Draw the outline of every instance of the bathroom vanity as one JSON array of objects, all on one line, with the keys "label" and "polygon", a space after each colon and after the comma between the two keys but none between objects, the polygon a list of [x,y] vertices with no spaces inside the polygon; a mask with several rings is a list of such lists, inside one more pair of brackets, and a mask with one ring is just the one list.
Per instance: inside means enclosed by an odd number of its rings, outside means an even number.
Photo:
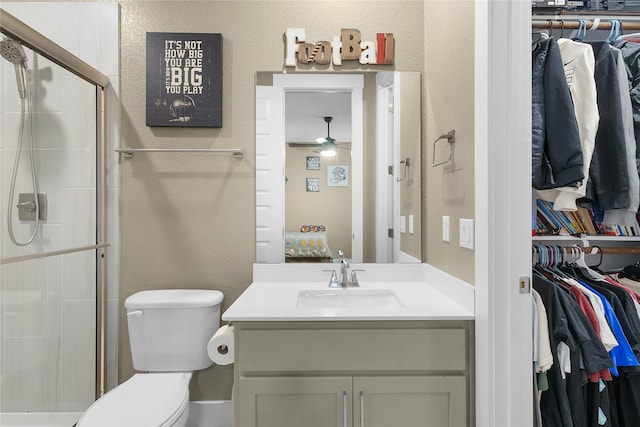
[{"label": "bathroom vanity", "polygon": [[255,265],[254,282],[222,316],[234,325],[235,352],[234,383],[234,425],[242,427],[255,426],[448,426],[473,426],[474,356],[473,287],[426,265],[364,265],[351,267],[359,271],[360,288],[330,289],[328,266],[292,265]]}]

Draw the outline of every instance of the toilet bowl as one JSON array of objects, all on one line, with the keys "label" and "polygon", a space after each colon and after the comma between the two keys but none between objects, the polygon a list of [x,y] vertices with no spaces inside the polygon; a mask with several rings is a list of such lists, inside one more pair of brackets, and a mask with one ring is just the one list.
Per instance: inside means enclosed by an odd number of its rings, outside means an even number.
[{"label": "toilet bowl", "polygon": [[76,427],[182,427],[186,425],[189,413],[189,384],[193,371],[207,368],[213,364],[207,353],[207,343],[219,327],[220,307],[223,297],[222,292],[210,290],[159,290],[138,292],[125,300],[128,323],[130,344],[134,368],[145,373],[138,373],[97,400],[83,413]]},{"label": "toilet bowl", "polygon": [[130,379],[106,394],[87,409],[78,422],[78,426],[107,427],[141,427],[146,426],[161,427],[182,427],[186,425],[189,411],[189,382],[192,374],[182,373],[150,373],[148,374],[136,374]]}]

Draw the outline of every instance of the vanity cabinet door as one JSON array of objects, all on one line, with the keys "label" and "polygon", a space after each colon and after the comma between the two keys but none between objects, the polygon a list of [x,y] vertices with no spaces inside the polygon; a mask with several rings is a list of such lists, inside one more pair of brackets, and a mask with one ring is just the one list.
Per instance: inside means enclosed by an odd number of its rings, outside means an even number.
[{"label": "vanity cabinet door", "polygon": [[354,416],[354,427],[462,427],[467,425],[466,380],[464,376],[428,376],[412,377],[354,377],[353,382]]},{"label": "vanity cabinet door", "polygon": [[239,421],[233,425],[239,427],[282,427],[293,426],[316,427],[352,427],[352,377],[240,377],[238,401],[242,402],[239,409]]}]

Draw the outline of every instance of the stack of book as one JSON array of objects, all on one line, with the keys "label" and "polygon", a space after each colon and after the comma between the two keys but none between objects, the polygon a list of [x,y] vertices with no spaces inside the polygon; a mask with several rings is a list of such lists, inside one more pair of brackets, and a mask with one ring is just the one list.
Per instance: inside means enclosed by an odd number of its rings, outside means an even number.
[{"label": "stack of book", "polygon": [[580,206],[576,211],[557,211],[553,209],[553,203],[540,199],[536,199],[536,224],[534,232],[537,235],[572,235],[576,236],[591,235],[632,236],[640,236],[640,228],[638,225],[638,216],[636,217],[634,225],[603,224],[603,212],[596,207],[584,207]]}]

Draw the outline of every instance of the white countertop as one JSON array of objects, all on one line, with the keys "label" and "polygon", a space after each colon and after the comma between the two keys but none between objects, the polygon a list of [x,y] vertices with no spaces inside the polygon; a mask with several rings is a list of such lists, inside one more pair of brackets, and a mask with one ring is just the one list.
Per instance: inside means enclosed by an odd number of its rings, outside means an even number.
[{"label": "white countertop", "polygon": [[[333,289],[328,288],[330,273],[323,271],[328,268],[339,269],[339,265],[331,264],[318,265],[302,264],[265,265],[258,264],[254,266],[254,281],[247,289],[221,316],[224,321],[322,321],[423,320],[474,320],[473,294],[474,287],[426,264],[371,264],[353,265],[352,268],[358,270],[359,288]],[[299,291],[310,290],[349,292],[376,290],[391,290],[400,301],[402,305],[389,307],[365,307],[337,308],[297,307]]]}]

